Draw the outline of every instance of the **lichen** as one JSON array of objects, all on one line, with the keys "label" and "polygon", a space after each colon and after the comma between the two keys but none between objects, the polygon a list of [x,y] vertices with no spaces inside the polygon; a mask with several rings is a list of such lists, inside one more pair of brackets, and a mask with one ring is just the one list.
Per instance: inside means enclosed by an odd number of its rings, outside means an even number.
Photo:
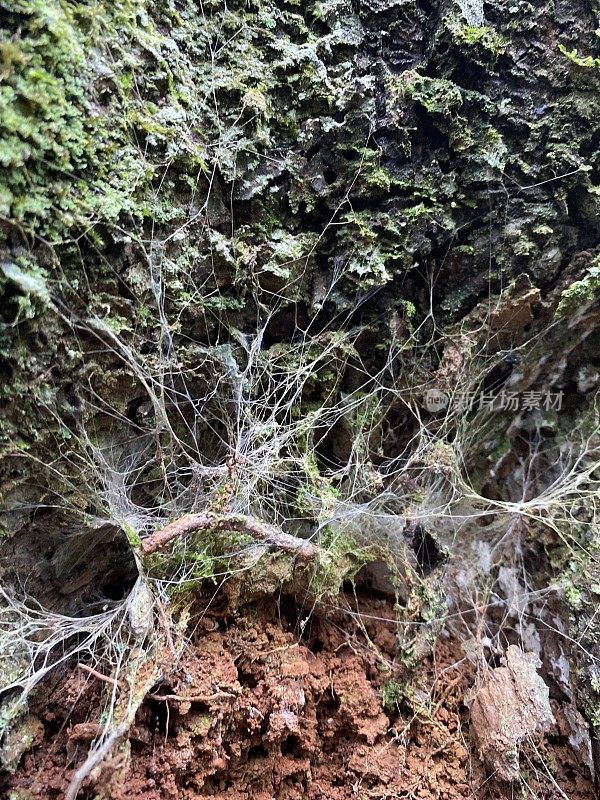
[{"label": "lichen", "polygon": [[555,313],[556,317],[565,317],[571,315],[579,308],[583,305],[595,299],[600,292],[600,260],[596,259],[592,265],[587,268],[587,275],[583,278],[574,282],[562,292]]}]

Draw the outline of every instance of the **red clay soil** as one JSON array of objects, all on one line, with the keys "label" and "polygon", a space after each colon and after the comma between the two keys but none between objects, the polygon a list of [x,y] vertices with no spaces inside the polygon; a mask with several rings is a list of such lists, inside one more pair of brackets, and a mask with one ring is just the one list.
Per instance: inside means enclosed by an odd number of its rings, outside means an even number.
[{"label": "red clay soil", "polygon": [[[393,703],[394,689],[406,689],[408,675],[402,666],[394,664],[396,641],[392,607],[384,600],[362,602],[360,624],[352,614],[338,610],[313,614],[300,636],[298,619],[287,619],[282,609],[246,608],[244,616],[232,619],[204,616],[169,685],[157,686],[140,711],[128,744],[94,773],[79,795],[82,800],[198,800],[203,797],[224,800],[345,800],[350,798],[444,800],[519,798],[591,800],[597,797],[589,776],[557,728],[522,749],[520,782],[502,786],[486,773],[470,740],[468,714],[464,699],[475,678],[475,669],[456,642],[443,636],[412,678],[408,697]],[[53,689],[38,715],[44,727],[32,749],[24,755],[16,775],[0,777],[0,797],[18,800],[61,799],[73,771],[83,760],[98,717],[98,682],[78,670]],[[194,699],[166,699],[167,695]]]}]

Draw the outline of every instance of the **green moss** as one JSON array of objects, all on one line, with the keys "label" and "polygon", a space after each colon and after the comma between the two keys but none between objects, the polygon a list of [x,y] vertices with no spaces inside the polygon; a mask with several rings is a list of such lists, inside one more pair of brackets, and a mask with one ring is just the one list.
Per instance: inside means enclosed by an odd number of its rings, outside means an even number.
[{"label": "green moss", "polygon": [[565,600],[573,611],[577,611],[581,610],[583,603],[582,593],[580,589],[567,581],[565,581],[563,588]]},{"label": "green moss", "polygon": [[126,537],[131,547],[135,551],[139,551],[141,544],[141,539],[137,531],[132,526],[125,522],[122,527]]},{"label": "green moss", "polygon": [[144,565],[149,576],[156,579],[171,578],[175,575],[182,576],[172,584],[173,597],[180,597],[196,591],[199,584],[206,580],[216,582],[223,580],[240,568],[239,554],[255,542],[251,537],[235,533],[203,532],[186,538],[185,542],[176,540],[168,553],[155,553],[145,558]]},{"label": "green moss", "polygon": [[15,327],[44,313],[51,303],[50,295],[47,283],[47,273],[27,256],[21,255],[10,261],[0,262],[0,292],[6,292],[9,282],[18,290],[15,294],[9,293],[10,299],[4,303],[3,317],[10,327]]},{"label": "green moss", "polygon": [[[284,286],[288,287],[287,297],[290,301],[299,295],[298,283],[311,260],[311,255],[317,239],[316,235],[309,233],[302,233],[294,235],[284,229],[276,229],[271,232],[269,240],[260,259],[262,263],[255,268],[258,282],[264,289],[277,290]],[[243,242],[239,242],[237,246],[243,264],[247,264],[254,256],[246,247],[244,250]],[[298,286],[298,290],[294,291],[294,285]]]},{"label": "green moss", "polygon": [[452,81],[440,78],[434,78],[420,75],[417,71],[413,71],[405,77],[405,91],[407,96],[413,100],[419,102],[429,113],[438,114],[450,118],[463,106],[463,98],[460,88]]},{"label": "green moss", "polygon": [[389,193],[393,183],[393,178],[387,169],[377,167],[367,171],[363,178],[363,184],[368,193],[375,194],[387,194]]},{"label": "green moss", "polygon": [[407,269],[412,266],[413,238],[422,225],[423,220],[439,220],[440,224],[445,224],[443,210],[438,207],[437,202],[419,202],[404,209],[402,214],[397,217],[387,213],[375,211],[348,212],[339,218],[344,227],[337,237],[337,244],[342,247],[346,255],[345,267],[346,279],[354,288],[367,289],[387,284],[402,268]]},{"label": "green moss", "polygon": [[560,43],[557,46],[560,52],[573,64],[581,68],[585,68],[587,69],[600,67],[600,57],[594,57],[590,55],[586,56],[581,56],[576,48],[569,49]]},{"label": "green moss", "polygon": [[574,282],[566,289],[561,294],[560,300],[555,311],[555,316],[560,317],[570,316],[579,309],[582,305],[595,299],[600,292],[600,259],[597,258],[587,270],[587,275],[582,279]]},{"label": "green moss", "polygon": [[340,592],[344,583],[353,580],[362,567],[377,558],[377,554],[375,550],[359,546],[353,537],[328,526],[323,526],[320,531],[319,542],[319,556],[310,581],[311,589],[318,598],[327,597],[336,597]]},{"label": "green moss", "polygon": [[460,23],[451,18],[447,18],[446,22],[457,45],[467,48],[473,48],[483,51],[487,51],[494,59],[506,51],[508,40],[489,26],[479,26]]},{"label": "green moss", "polygon": [[115,221],[123,210],[135,210],[130,199],[132,186],[147,182],[148,168],[139,152],[124,134],[123,122],[114,122],[119,101],[101,96],[99,83],[109,79],[110,68],[95,37],[99,31],[87,36],[84,29],[98,21],[92,14],[102,15],[109,27],[122,17],[117,7],[111,11],[98,4],[92,9],[39,0],[21,0],[6,7],[0,27],[10,25],[18,13],[17,33],[0,50],[2,78],[0,89],[0,162],[4,166],[0,188],[2,203],[14,222],[53,241],[62,241],[70,229],[89,227],[99,220]]},{"label": "green moss", "polygon": [[381,690],[382,703],[385,709],[389,712],[393,712],[398,710],[398,707],[404,696],[404,689],[402,684],[393,679],[389,679],[384,685]]}]

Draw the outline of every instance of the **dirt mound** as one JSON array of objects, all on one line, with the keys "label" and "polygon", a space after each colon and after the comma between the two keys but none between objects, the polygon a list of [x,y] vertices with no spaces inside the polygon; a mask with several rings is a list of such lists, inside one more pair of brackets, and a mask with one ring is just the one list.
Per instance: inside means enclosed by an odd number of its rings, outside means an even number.
[{"label": "dirt mound", "polygon": [[[413,680],[397,658],[394,613],[388,601],[370,599],[357,608],[353,597],[353,608],[316,612],[306,622],[286,613],[286,605],[248,608],[241,618],[200,617],[187,649],[168,680],[149,693],[129,737],[92,776],[79,797],[112,800],[186,800],[211,797],[226,800],[344,800],[348,798],[419,798],[423,800],[520,796],[519,783],[502,786],[490,780],[469,740],[468,709],[463,701],[476,680],[475,668],[455,641],[442,637]],[[17,772],[0,782],[1,795],[19,800],[51,800],[62,797],[73,771],[84,758],[89,742],[98,732],[100,680],[79,668],[53,689],[37,713],[43,725],[34,746],[25,754]],[[522,748],[520,781],[539,798],[590,800],[596,796],[587,774],[555,726],[546,736]]]}]

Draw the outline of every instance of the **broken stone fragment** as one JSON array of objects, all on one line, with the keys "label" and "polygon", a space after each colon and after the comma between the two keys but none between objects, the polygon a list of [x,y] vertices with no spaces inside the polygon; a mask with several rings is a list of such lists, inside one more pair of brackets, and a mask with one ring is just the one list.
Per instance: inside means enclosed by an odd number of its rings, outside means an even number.
[{"label": "broken stone fragment", "polygon": [[472,691],[468,700],[471,707],[471,727],[473,738],[481,756],[489,770],[499,779],[512,782],[519,778],[519,747],[528,737],[548,731],[555,722],[549,702],[549,689],[536,671],[542,664],[534,653],[523,653],[516,645],[510,645],[502,661],[503,666],[490,670],[479,686]]}]

